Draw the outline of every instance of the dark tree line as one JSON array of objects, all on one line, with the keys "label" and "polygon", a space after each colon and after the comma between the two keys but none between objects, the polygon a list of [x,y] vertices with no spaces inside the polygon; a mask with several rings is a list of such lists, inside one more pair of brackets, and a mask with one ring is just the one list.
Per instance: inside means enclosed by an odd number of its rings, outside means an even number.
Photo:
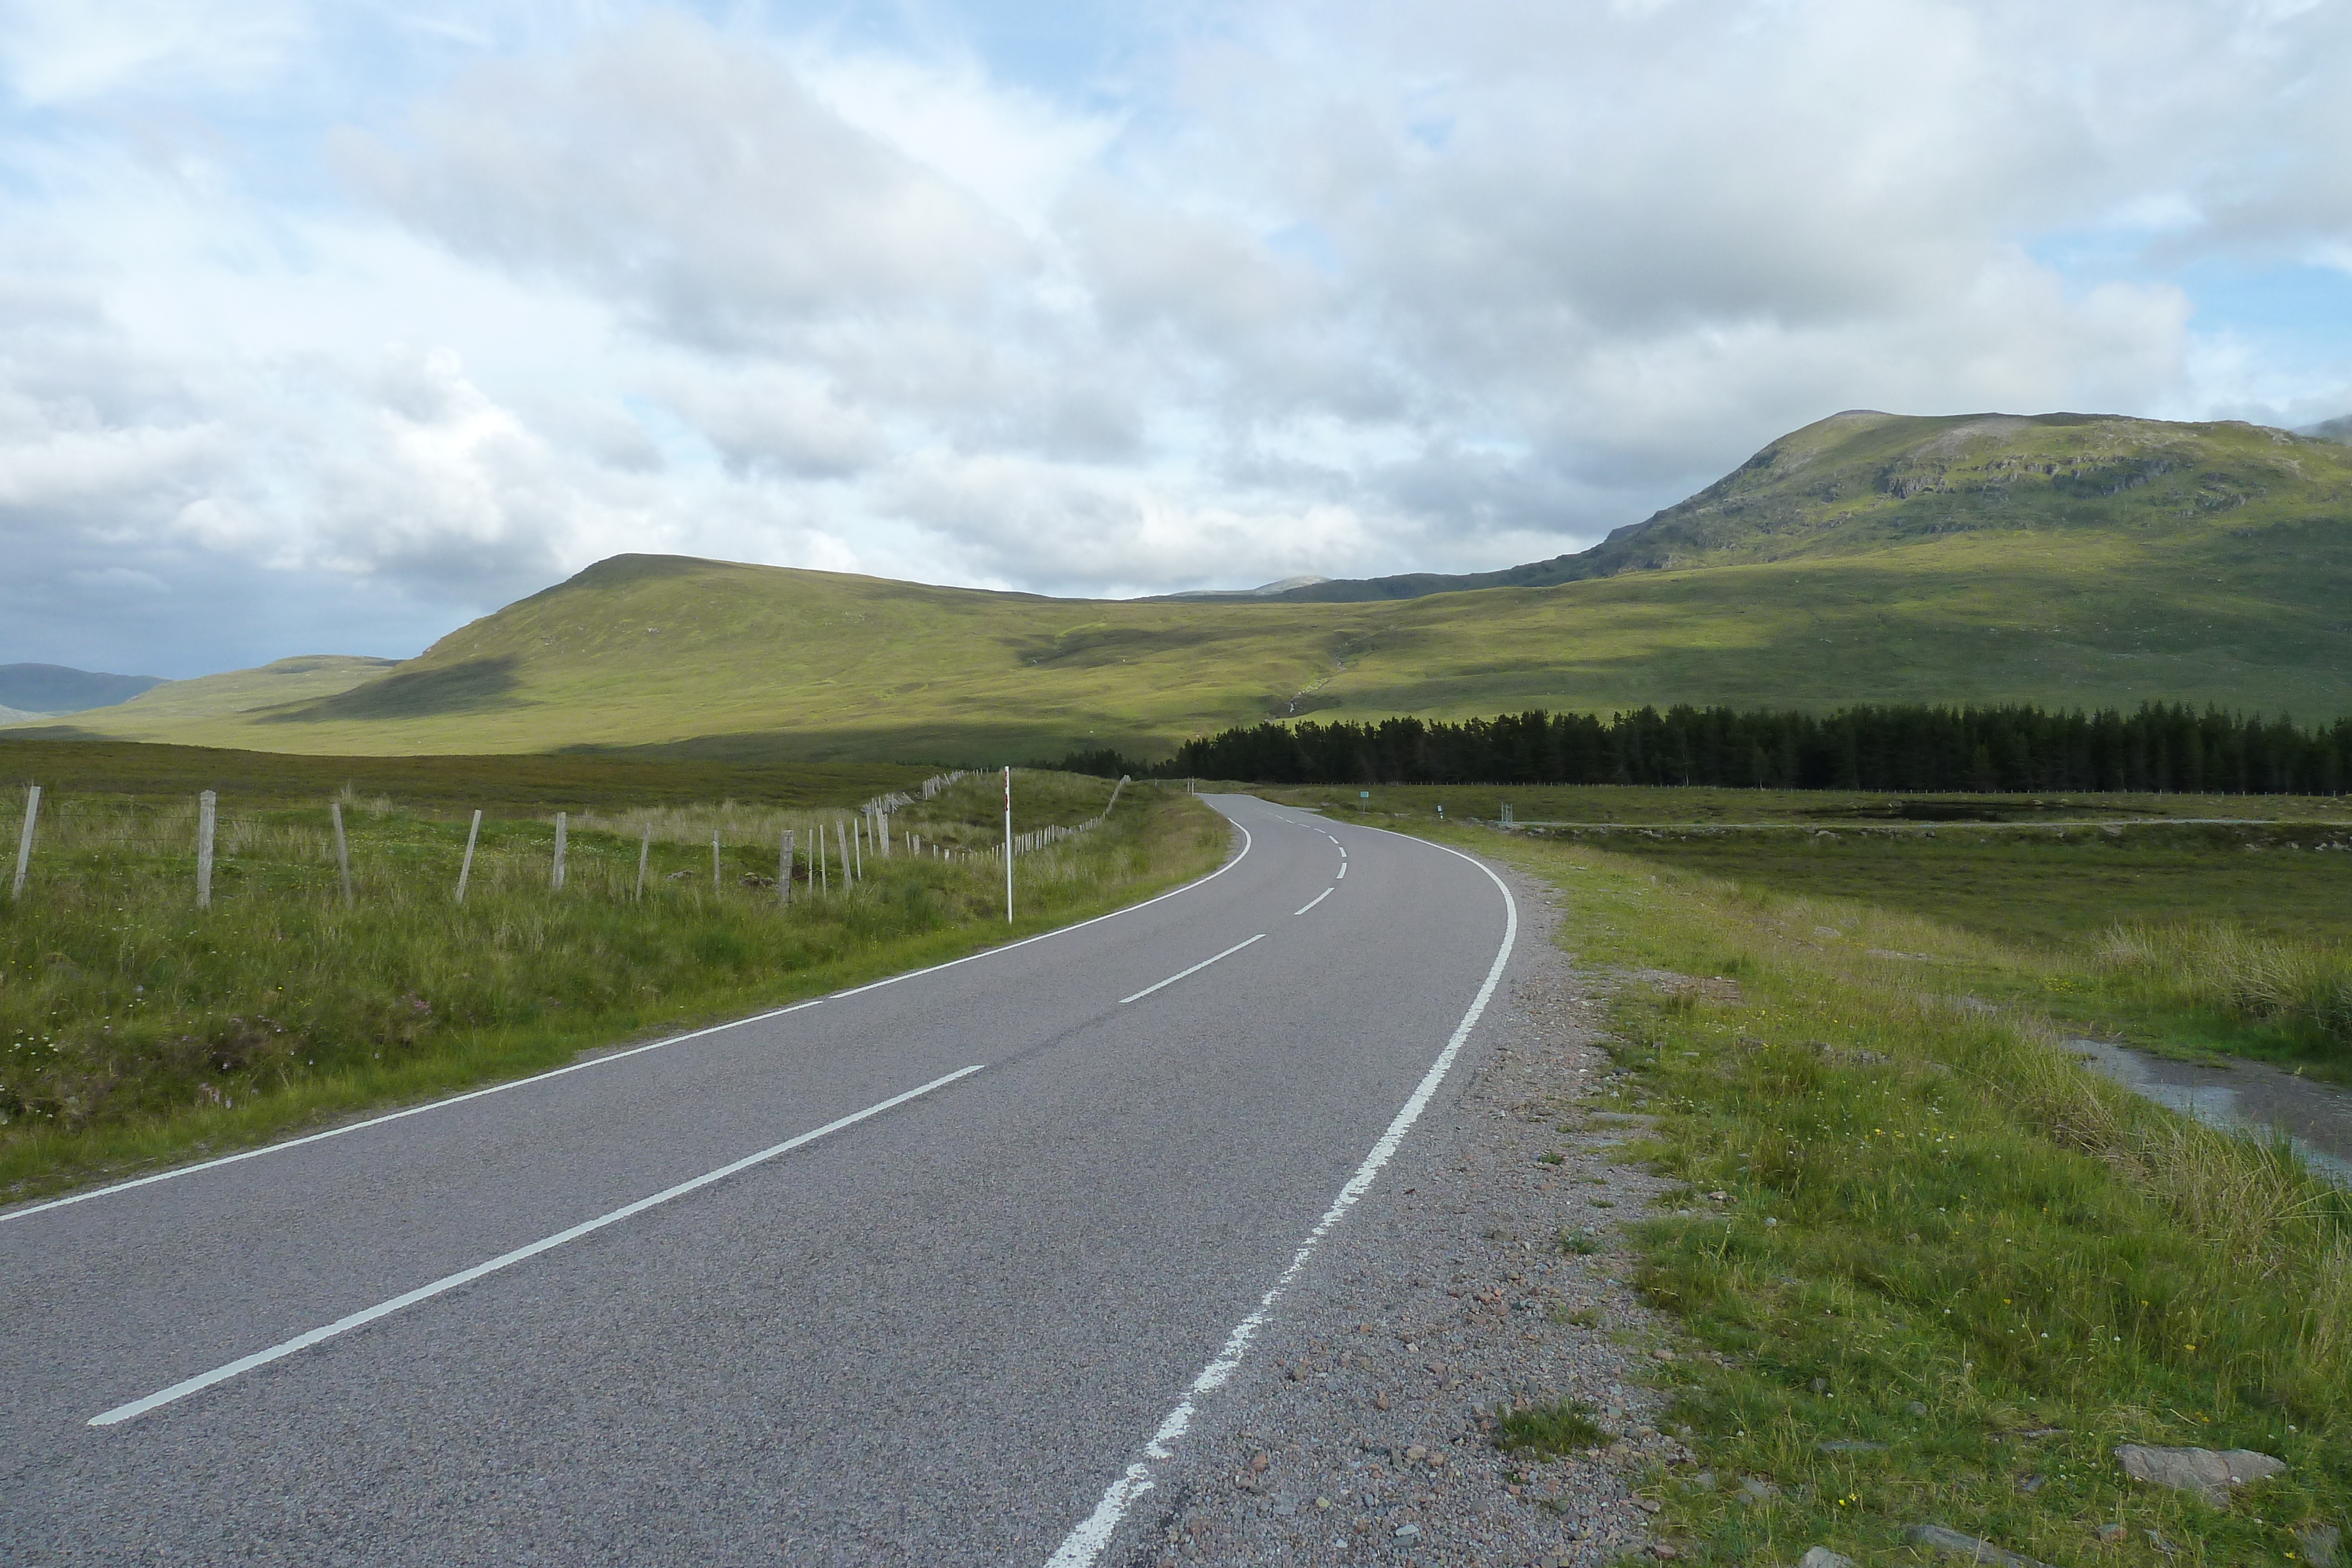
[{"label": "dark tree line", "polygon": [[1150,773],[1276,783],[1524,783],[1680,785],[1907,791],[2094,791],[2337,794],[2352,780],[2352,718],[2319,727],[2178,706],[2145,705],[2136,712],[2049,712],[2027,705],[1990,707],[1858,706],[1826,715],[1678,706],[1601,716],[1538,711],[1454,723],[1398,716],[1371,723],[1261,723],[1189,741]]}]

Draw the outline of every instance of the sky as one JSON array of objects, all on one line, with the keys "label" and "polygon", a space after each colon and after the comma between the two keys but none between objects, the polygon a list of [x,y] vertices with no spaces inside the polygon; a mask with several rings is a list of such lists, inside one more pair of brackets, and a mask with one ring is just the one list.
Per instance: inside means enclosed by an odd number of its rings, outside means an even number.
[{"label": "sky", "polygon": [[2352,412],[2352,5],[2337,0],[1517,0],[641,5],[618,0],[375,5],[367,0],[0,0],[0,658],[179,678],[310,653],[411,656],[455,627],[619,551],[656,551],[1076,596],[1244,587],[1293,575],[1485,570],[1578,549],[1705,485],[1782,433],[1848,407],[1921,413],[2073,410],[2298,426]]}]

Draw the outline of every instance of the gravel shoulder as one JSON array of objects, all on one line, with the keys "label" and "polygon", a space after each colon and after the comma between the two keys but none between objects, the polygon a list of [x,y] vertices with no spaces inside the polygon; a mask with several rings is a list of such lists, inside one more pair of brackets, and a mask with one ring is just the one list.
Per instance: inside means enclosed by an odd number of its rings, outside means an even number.
[{"label": "gravel shoulder", "polygon": [[[1667,1326],[1635,1299],[1621,1223],[1644,1214],[1665,1182],[1620,1162],[1619,1146],[1645,1119],[1580,1108],[1583,1097],[1608,1098],[1612,1064],[1598,1045],[1600,977],[1577,972],[1555,943],[1556,893],[1506,871],[1522,907],[1522,948],[1481,1031],[1488,1040],[1433,1103],[1376,1190],[1323,1245],[1272,1315],[1242,1368],[1202,1410],[1192,1433],[1104,1557],[1126,1568],[1193,1563],[1597,1565],[1651,1546],[1638,1480],[1658,1463],[1687,1462],[1687,1450],[1653,1427],[1665,1396],[1643,1381],[1664,1368]],[[1548,1462],[1498,1452],[1489,1434],[1495,1411],[1519,1400],[1547,1405],[1565,1397],[1592,1407],[1610,1446]]]}]

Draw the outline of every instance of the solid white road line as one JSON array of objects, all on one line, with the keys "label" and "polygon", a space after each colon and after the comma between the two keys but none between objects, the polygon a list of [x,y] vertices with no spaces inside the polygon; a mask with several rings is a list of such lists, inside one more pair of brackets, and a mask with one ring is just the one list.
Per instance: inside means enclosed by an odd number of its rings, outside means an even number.
[{"label": "solid white road line", "polygon": [[1234,821],[1244,840],[1241,852],[1211,873],[1141,903],[1003,946],[861,986],[524,1077],[302,1136],[0,1213],[0,1224],[96,1198],[189,1176],[395,1122],[403,1119],[621,1061],[636,1055],[780,1018],[787,1014],[987,958],[1146,908],[1213,881],[1244,859],[1254,847],[1254,839],[1245,827]]},{"label": "solid white road line", "polygon": [[974,1064],[583,1223],[450,1275],[92,1417],[87,1424],[101,1427],[130,1420],[217,1384],[326,1341],[726,1178],[908,1102],[982,1070],[985,1064]]},{"label": "solid white road line", "polygon": [[1327,888],[1306,905],[1294,912],[1294,915],[1303,915],[1329,895],[1336,888]]},{"label": "solid white road line", "polygon": [[1261,933],[1188,968],[1121,999],[1118,1005],[1124,1006],[1159,990],[1195,973],[1263,939],[1265,934]]},{"label": "solid white road line", "polygon": [[1196,1400],[1221,1386],[1239,1365],[1274,1305],[1297,1276],[1322,1239],[1370,1187],[1430,1102],[1493,995],[1513,950],[1517,928],[1516,904],[1506,883],[1486,864],[1444,845],[1431,845],[1475,864],[1496,883],[1505,901],[1507,925],[1490,970],[1451,1039],[1377,1144],[1307,1238],[1286,1270],[1253,1312],[1232,1331],[1218,1355],[1204,1367],[1143,1448],[1143,1455],[1109,1485],[1093,1512],[1067,1534],[1045,1568],[1092,1568],[1133,1503],[1155,1487],[1154,1466],[1173,1457],[1172,1445],[1187,1431],[1197,1410]]}]

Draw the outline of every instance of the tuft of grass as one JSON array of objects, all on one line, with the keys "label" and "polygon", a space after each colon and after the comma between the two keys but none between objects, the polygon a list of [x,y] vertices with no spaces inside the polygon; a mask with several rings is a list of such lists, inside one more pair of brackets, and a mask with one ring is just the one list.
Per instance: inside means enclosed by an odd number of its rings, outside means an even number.
[{"label": "tuft of grass", "polygon": [[1530,1450],[1547,1458],[1559,1458],[1601,1447],[1611,1440],[1594,1422],[1589,1408],[1570,1400],[1550,1405],[1538,1405],[1501,1412],[1496,1422],[1492,1438],[1496,1448],[1507,1452]]},{"label": "tuft of grass", "polygon": [[2295,940],[2250,932],[2233,921],[2119,924],[2097,940],[2093,950],[2100,965],[2118,976],[2137,982],[2181,1009],[2209,1009],[2278,1028],[2332,1055],[2352,1059],[2352,952],[2340,941]]},{"label": "tuft of grass", "polygon": [[1563,1253],[1575,1256],[1589,1256],[1598,1251],[1598,1243],[1588,1229],[1561,1228],[1556,1235],[1557,1245]]}]

